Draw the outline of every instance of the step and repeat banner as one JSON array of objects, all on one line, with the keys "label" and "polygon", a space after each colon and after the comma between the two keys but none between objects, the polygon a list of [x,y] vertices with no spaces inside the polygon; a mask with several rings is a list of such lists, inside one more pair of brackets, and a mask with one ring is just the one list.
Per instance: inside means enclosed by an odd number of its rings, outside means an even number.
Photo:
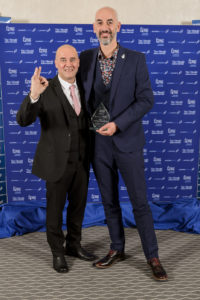
[{"label": "step and repeat banner", "polygon": [[[143,124],[147,141],[144,151],[146,176],[148,187],[148,201],[175,201],[182,198],[197,198],[198,162],[199,150],[200,116],[199,94],[200,70],[200,26],[171,26],[123,25],[118,36],[119,43],[125,47],[145,53],[155,99],[154,109],[143,119]],[[0,56],[3,114],[0,106],[0,132],[1,136],[0,153],[0,173],[2,186],[0,199],[1,203],[6,202],[5,193],[6,195],[5,177],[7,181],[7,202],[12,203],[32,202],[45,203],[45,191],[44,182],[31,174],[31,169],[36,145],[40,135],[40,128],[38,122],[22,129],[16,122],[16,114],[23,99],[29,92],[32,74],[36,66],[42,66],[42,76],[52,78],[57,73],[54,64],[55,51],[61,44],[72,44],[79,53],[83,50],[93,47],[98,47],[98,41],[92,30],[92,25],[56,24],[1,24],[0,29]],[[100,202],[101,200],[92,168],[91,170],[88,198],[88,202]],[[122,180],[120,180],[120,201],[128,201],[127,191]]]},{"label": "step and repeat banner", "polygon": [[5,203],[7,202],[6,185],[5,166],[5,155],[4,140],[3,124],[3,120],[2,101],[2,97],[1,78],[1,69],[0,71],[0,205]]}]

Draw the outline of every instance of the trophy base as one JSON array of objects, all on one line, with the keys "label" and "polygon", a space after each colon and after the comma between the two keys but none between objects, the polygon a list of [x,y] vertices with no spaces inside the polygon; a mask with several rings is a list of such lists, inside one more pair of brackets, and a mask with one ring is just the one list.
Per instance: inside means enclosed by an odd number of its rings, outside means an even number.
[{"label": "trophy base", "polygon": [[98,130],[98,129],[93,127],[89,127],[89,130],[94,131]]}]

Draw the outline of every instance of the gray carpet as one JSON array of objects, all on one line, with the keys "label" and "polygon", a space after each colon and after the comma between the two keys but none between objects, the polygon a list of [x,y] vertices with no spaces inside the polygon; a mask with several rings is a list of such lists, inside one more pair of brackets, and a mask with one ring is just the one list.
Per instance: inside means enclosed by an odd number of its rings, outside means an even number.
[{"label": "gray carpet", "polygon": [[[159,244],[161,261],[168,273],[169,278],[168,282],[157,282],[152,278],[150,269],[147,265],[142,251],[140,241],[136,229],[130,228],[125,229],[126,237],[126,251],[127,259],[106,270],[99,270],[92,267],[90,262],[86,262],[72,257],[66,257],[70,269],[69,273],[64,274],[60,274],[54,271],[52,267],[52,258],[46,240],[46,234],[37,232],[0,240],[0,300],[58,300],[62,299],[69,300],[147,300],[168,300],[181,299],[190,300],[200,299],[200,235],[191,234],[172,231],[156,231]],[[99,256],[105,255],[109,249],[109,240],[107,227],[91,227],[83,230],[83,238],[82,245],[88,250]]]}]

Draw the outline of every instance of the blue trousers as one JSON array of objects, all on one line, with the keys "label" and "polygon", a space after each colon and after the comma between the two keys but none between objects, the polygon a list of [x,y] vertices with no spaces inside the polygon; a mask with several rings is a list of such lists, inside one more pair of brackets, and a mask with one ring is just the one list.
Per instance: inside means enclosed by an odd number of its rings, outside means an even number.
[{"label": "blue trousers", "polygon": [[146,196],[146,185],[144,171],[144,164],[143,151],[142,149],[136,152],[126,153],[119,151],[114,144],[112,137],[107,137],[95,134],[93,138],[93,149],[92,162],[94,171],[98,184],[102,199],[108,228],[111,240],[111,249],[116,250],[123,251],[125,246],[125,238],[122,220],[122,215],[119,200],[119,194],[118,190],[119,176],[118,171],[119,171],[125,183],[132,206],[138,232],[140,236],[143,249],[146,258],[149,259],[154,257],[158,257],[158,247],[154,227],[152,215]]}]

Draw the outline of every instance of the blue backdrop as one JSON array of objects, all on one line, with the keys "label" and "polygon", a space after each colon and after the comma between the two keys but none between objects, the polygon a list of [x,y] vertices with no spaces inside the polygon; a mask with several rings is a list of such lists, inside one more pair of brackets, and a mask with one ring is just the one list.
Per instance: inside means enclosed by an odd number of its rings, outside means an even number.
[{"label": "blue backdrop", "polygon": [[[145,168],[148,187],[148,199],[153,210],[155,225],[159,228],[170,228],[194,232],[200,232],[199,227],[199,204],[197,200],[197,188],[200,121],[199,104],[200,26],[167,26],[123,25],[118,37],[119,42],[125,47],[145,53],[155,98],[155,105],[152,111],[143,119],[143,124],[147,141],[144,151],[145,159]],[[61,45],[67,43],[74,45],[79,53],[85,49],[98,46],[97,37],[93,34],[91,25],[37,24],[0,24],[0,46],[1,56],[0,60],[3,107],[3,114],[0,110],[0,132],[1,136],[0,153],[0,173],[2,185],[0,199],[2,205],[1,214],[2,229],[6,227],[1,236],[8,236],[41,229],[45,230],[45,207],[46,203],[44,182],[31,174],[31,168],[36,145],[40,134],[40,129],[38,123],[25,128],[20,128],[16,122],[16,113],[24,97],[29,93],[31,76],[36,66],[42,65],[42,75],[48,78],[55,76],[56,72],[54,65],[55,50]],[[85,226],[105,223],[99,192],[95,178],[91,168],[88,201],[84,222]],[[124,224],[128,226],[133,225],[132,209],[129,202],[127,192],[122,180],[120,180],[119,190],[121,204],[124,216]],[[196,223],[191,225],[191,219]],[[175,206],[179,210],[174,210]]]}]

